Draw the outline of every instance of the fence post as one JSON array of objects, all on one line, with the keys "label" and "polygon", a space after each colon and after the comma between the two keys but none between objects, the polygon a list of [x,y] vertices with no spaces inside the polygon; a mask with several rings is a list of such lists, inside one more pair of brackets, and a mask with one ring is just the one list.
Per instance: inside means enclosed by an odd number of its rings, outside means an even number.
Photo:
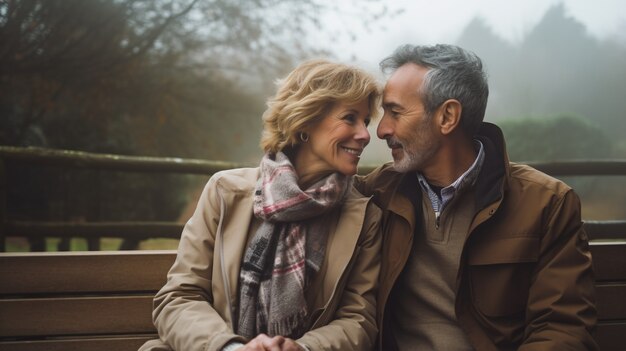
[{"label": "fence post", "polygon": [[6,252],[6,229],[7,213],[6,215],[7,207],[7,180],[5,162],[4,158],[0,158],[0,252]]}]

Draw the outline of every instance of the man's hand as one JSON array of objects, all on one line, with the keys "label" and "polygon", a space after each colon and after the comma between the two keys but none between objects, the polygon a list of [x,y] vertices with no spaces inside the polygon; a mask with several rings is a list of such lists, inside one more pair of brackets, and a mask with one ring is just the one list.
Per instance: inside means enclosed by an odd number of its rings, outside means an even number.
[{"label": "man's hand", "polygon": [[281,349],[280,347],[284,340],[284,338],[279,336],[274,337],[270,337],[265,334],[259,334],[242,347],[236,350],[239,351],[280,351]]},{"label": "man's hand", "polygon": [[284,338],[284,341],[282,345],[281,351],[307,351],[301,345],[297,343],[292,339],[288,338]]},{"label": "man's hand", "polygon": [[279,336],[270,337],[265,334],[260,334],[236,351],[306,351],[292,339]]}]

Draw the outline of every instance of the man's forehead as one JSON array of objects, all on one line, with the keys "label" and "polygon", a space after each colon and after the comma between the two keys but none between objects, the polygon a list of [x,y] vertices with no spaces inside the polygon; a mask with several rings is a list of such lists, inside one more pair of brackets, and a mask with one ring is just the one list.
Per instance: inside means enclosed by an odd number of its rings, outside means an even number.
[{"label": "man's forehead", "polygon": [[388,81],[384,88],[383,92],[382,101],[383,107],[392,107],[392,105],[397,105],[399,104],[398,99],[398,90],[394,88],[394,85],[390,86]]},{"label": "man's forehead", "polygon": [[420,85],[430,68],[422,66],[412,63],[408,63],[399,67],[389,78],[386,85],[401,85],[405,84],[412,85]]},{"label": "man's forehead", "polygon": [[424,75],[428,70],[426,69],[415,69],[422,67],[412,64],[413,67],[408,67],[408,69],[403,69],[406,65],[401,67],[397,70],[392,75],[387,81],[383,90],[383,104],[399,104],[402,98],[419,97],[419,91],[423,81]]}]

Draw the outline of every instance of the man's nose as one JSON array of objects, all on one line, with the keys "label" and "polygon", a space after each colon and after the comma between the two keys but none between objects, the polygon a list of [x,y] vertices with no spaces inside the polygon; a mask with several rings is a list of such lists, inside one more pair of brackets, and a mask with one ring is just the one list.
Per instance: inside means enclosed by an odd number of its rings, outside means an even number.
[{"label": "man's nose", "polygon": [[377,134],[378,138],[383,139],[385,139],[391,136],[392,136],[393,132],[392,124],[389,118],[387,113],[385,112],[378,125],[377,130]]}]

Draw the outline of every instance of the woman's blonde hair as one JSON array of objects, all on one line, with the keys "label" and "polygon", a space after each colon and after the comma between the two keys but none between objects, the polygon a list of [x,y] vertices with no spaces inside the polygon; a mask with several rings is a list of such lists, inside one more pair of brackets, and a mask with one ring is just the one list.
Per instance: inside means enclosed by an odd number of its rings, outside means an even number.
[{"label": "woman's blonde hair", "polygon": [[355,103],[364,99],[368,100],[371,118],[376,118],[381,113],[379,108],[381,93],[380,86],[375,77],[359,68],[343,64],[318,59],[304,62],[297,67],[285,78],[278,82],[278,89],[276,95],[267,102],[268,108],[263,115],[263,122],[264,126],[260,145],[265,152],[274,153],[296,145],[300,142],[299,135],[321,120],[336,102],[349,103]]}]

